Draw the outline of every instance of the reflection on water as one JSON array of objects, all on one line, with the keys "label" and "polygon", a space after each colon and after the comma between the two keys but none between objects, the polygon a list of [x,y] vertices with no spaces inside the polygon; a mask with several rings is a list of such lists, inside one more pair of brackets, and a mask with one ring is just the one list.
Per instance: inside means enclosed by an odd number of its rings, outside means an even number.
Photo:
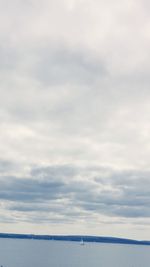
[{"label": "reflection on water", "polygon": [[113,244],[91,243],[87,243],[83,246],[76,242],[52,241],[30,240],[6,239],[0,239],[0,266],[3,267],[111,267],[148,267],[150,262],[150,246],[123,245]]}]

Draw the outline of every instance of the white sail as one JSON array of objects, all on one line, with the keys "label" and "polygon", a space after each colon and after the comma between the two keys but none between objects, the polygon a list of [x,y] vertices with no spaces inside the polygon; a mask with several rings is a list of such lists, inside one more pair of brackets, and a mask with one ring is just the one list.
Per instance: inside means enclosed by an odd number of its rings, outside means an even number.
[{"label": "white sail", "polygon": [[80,244],[80,245],[84,245],[84,243],[83,239],[81,239]]}]

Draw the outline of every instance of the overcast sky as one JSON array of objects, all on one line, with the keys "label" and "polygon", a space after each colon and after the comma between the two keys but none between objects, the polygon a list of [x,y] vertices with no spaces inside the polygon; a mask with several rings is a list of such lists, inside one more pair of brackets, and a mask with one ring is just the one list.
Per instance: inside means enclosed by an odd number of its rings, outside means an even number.
[{"label": "overcast sky", "polygon": [[150,239],[150,29],[150,2],[146,0],[46,0],[0,0],[0,232],[8,232],[46,234],[84,234],[114,236],[120,236],[139,239]]}]

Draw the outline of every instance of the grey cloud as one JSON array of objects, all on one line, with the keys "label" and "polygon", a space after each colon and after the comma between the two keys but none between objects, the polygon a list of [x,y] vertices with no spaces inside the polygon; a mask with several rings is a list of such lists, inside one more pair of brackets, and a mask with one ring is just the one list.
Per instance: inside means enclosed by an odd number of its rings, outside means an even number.
[{"label": "grey cloud", "polygon": [[45,84],[46,86],[51,85],[63,85],[68,84],[81,85],[79,86],[86,85],[90,85],[96,82],[96,81],[105,77],[107,72],[105,64],[101,61],[91,56],[90,53],[76,50],[72,51],[67,48],[62,48],[61,46],[56,49],[52,47],[44,48],[41,50],[37,51],[38,64],[36,64],[33,75],[36,75],[36,79]]},{"label": "grey cloud", "polygon": [[[36,213],[40,212],[50,214],[61,215],[65,220],[65,218],[77,215],[78,217],[91,216],[92,214],[103,215],[114,217],[118,216],[122,218],[150,218],[150,204],[149,189],[146,190],[146,184],[149,184],[149,174],[148,172],[140,174],[145,178],[145,184],[139,175],[138,177],[137,171],[127,171],[125,176],[123,172],[116,172],[112,169],[108,168],[92,167],[86,168],[67,165],[54,165],[47,167],[33,167],[30,174],[32,178],[25,178],[17,179],[14,177],[6,177],[5,181],[1,180],[0,196],[1,200],[6,201],[8,210],[24,213]],[[95,173],[97,177],[101,173],[103,177],[94,179]],[[77,176],[79,180],[77,182]]]},{"label": "grey cloud", "polygon": [[1,199],[3,199],[11,201],[28,201],[26,202],[35,201],[40,201],[48,199],[58,198],[58,194],[60,198],[61,193],[61,189],[59,188],[63,188],[64,184],[63,182],[53,181],[40,181],[32,179],[28,179],[20,178],[22,179],[17,179],[13,177],[6,177],[4,178],[8,181],[1,181],[0,198]]},{"label": "grey cloud", "polygon": [[115,211],[116,215],[121,216],[129,218],[143,218],[141,217],[145,218],[148,217],[149,219],[150,215],[150,211],[149,207],[147,207],[143,206],[142,208],[137,206],[133,207],[135,208],[129,206],[127,207],[119,207],[115,209]]},{"label": "grey cloud", "polygon": [[12,172],[12,170],[15,166],[15,164],[13,162],[5,160],[0,160],[0,173],[7,172],[11,170]]},{"label": "grey cloud", "polygon": [[10,216],[5,215],[1,215],[0,218],[0,223],[4,223],[8,224],[6,223],[11,224],[16,224],[17,220],[17,218],[12,217],[14,216],[8,215]]},{"label": "grey cloud", "polygon": [[[134,217],[150,217],[150,211],[149,206],[150,204],[149,189],[146,187],[149,186],[149,177],[147,172],[145,178],[144,176],[145,183],[143,183],[143,179],[135,173],[137,172],[127,172],[125,177],[124,172],[120,173],[120,177],[118,181],[117,177],[117,173],[112,172],[109,177],[105,177],[101,185],[101,180],[96,184],[92,186],[85,183],[85,181],[83,185],[79,183],[78,186],[80,189],[74,192],[75,196],[75,200],[79,205],[87,210],[91,210],[99,213],[106,214],[111,216]],[[102,187],[108,186],[107,190]],[[142,177],[145,175],[142,173]],[[99,187],[100,191],[98,189]]]},{"label": "grey cloud", "polygon": [[36,167],[32,169],[31,170],[31,176],[36,178],[51,179],[55,179],[71,178],[77,174],[78,173],[78,169],[76,167],[69,165],[53,165],[55,166],[41,167]]},{"label": "grey cloud", "polygon": [[24,205],[23,202],[20,206],[19,204],[17,205],[9,205],[11,206],[7,208],[12,211],[27,212],[34,212],[32,211],[42,212],[42,213],[46,211],[49,211],[49,209],[42,206],[41,208],[39,205],[37,206],[31,204],[27,205]]},{"label": "grey cloud", "polygon": [[17,62],[19,61],[19,57],[18,57],[16,49],[12,47],[7,45],[3,45],[3,47],[1,44],[0,49],[0,55],[1,59],[0,66],[0,74],[4,73],[4,71],[14,71],[14,70],[17,66]]}]

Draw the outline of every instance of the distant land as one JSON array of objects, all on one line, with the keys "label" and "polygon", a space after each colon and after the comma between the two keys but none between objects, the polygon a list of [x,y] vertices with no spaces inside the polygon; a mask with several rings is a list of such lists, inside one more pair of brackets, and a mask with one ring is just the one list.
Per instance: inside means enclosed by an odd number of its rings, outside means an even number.
[{"label": "distant land", "polygon": [[150,241],[141,240],[137,240],[121,238],[113,237],[95,236],[91,236],[73,235],[42,235],[24,234],[20,234],[4,233],[0,233],[0,238],[22,239],[28,239],[43,240],[47,240],[66,241],[74,241],[79,242],[82,240],[85,242],[93,242],[104,243],[121,244],[125,244],[142,245],[150,245]]}]

